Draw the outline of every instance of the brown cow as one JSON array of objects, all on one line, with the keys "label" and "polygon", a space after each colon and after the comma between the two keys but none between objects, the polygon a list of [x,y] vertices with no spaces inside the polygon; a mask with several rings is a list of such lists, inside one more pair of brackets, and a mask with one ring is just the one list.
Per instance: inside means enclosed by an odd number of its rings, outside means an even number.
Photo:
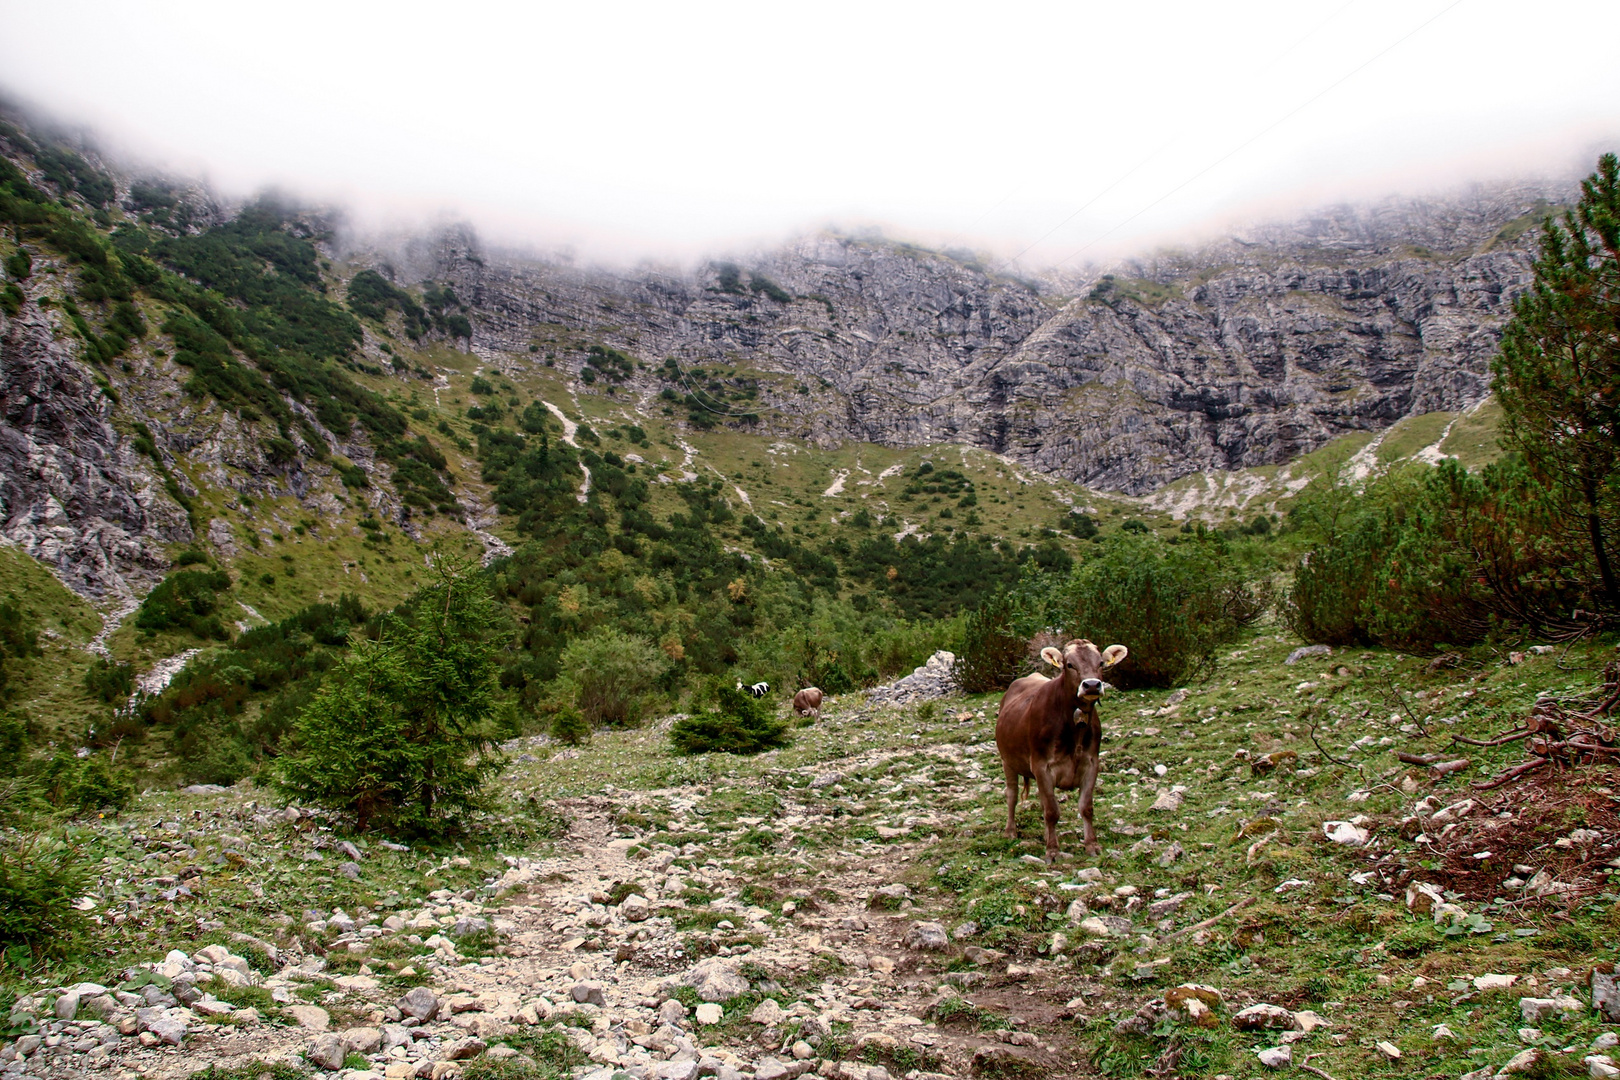
[{"label": "brown cow", "polygon": [[817,687],[808,687],[796,693],[792,702],[792,707],[797,714],[803,716],[812,714],[819,720],[819,710],[823,700],[823,692]]},{"label": "brown cow", "polygon": [[1093,822],[1093,796],[1098,772],[1101,729],[1096,703],[1104,691],[1103,673],[1127,657],[1129,649],[1116,643],[1101,651],[1089,640],[1073,640],[1061,650],[1049,646],[1041,650],[1042,658],[1062,671],[1060,677],[1050,679],[1037,672],[1014,681],[1003,696],[998,713],[996,740],[1004,770],[1008,811],[1007,836],[1015,839],[1018,778],[1024,778],[1027,798],[1029,779],[1034,778],[1044,810],[1046,861],[1054,863],[1058,854],[1056,826],[1059,814],[1055,790],[1079,788],[1086,853],[1100,854]]}]

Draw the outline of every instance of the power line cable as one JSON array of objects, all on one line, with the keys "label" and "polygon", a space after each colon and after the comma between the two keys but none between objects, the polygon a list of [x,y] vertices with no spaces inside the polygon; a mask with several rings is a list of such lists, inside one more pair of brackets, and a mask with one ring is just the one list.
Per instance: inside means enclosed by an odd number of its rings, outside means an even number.
[{"label": "power line cable", "polygon": [[[1085,211],[1173,144],[1178,136],[1171,136],[1152,150],[1076,210],[1017,253],[1001,262],[993,272],[999,273],[1069,224]],[[1274,55],[1261,71],[1269,72],[1358,0],[1347,0],[1281,52]],[[974,225],[1012,198],[1010,193],[974,221]]]},{"label": "power line cable", "polygon": [[1125,226],[1209,173],[1322,98],[1327,94],[1461,4],[1463,0],[1454,1],[1320,91],[1274,121],[1219,158],[1055,264],[1054,269],[1062,266],[1090,249]]}]

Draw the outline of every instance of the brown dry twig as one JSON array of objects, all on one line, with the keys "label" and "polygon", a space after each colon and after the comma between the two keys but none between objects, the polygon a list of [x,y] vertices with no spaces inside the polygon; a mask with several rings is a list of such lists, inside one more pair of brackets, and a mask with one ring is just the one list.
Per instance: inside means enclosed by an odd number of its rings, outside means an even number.
[{"label": "brown dry twig", "polygon": [[1325,1080],[1336,1080],[1330,1074],[1321,1069],[1305,1063],[1298,1063],[1296,1068],[1313,1074]]},{"label": "brown dry twig", "polygon": [[1253,903],[1254,899],[1250,897],[1239,901],[1217,915],[1174,932],[1160,939],[1160,943],[1174,939],[1209,927]]},{"label": "brown dry twig", "polygon": [[1310,731],[1310,737],[1313,743],[1325,759],[1334,764],[1354,769],[1365,778],[1364,773],[1361,766],[1353,762],[1333,757],[1322,745],[1316,737],[1316,723],[1313,722]]},{"label": "brown dry twig", "polygon": [[1475,790],[1482,791],[1490,790],[1504,785],[1526,774],[1550,763],[1551,758],[1538,758],[1510,769],[1494,780],[1486,782],[1477,782],[1471,785]]}]

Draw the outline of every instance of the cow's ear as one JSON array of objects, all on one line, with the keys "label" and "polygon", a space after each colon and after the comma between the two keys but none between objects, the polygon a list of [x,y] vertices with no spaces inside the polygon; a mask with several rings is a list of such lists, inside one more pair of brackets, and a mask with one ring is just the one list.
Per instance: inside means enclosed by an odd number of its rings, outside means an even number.
[{"label": "cow's ear", "polygon": [[1040,654],[1043,660],[1055,667],[1061,668],[1063,665],[1063,655],[1057,648],[1049,646],[1042,649]]},{"label": "cow's ear", "polygon": [[1113,644],[1103,651],[1102,657],[1105,668],[1113,667],[1126,658],[1128,654],[1128,648],[1119,644]]}]

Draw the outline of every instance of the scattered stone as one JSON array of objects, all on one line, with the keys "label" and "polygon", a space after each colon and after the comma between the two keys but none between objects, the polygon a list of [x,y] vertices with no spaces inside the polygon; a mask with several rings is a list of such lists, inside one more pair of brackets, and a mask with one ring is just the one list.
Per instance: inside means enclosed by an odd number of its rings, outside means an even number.
[{"label": "scattered stone", "polygon": [[1184,800],[1187,789],[1184,785],[1175,785],[1160,793],[1150,807],[1151,811],[1158,811],[1173,812],[1179,810]]},{"label": "scattered stone", "polygon": [[1332,842],[1348,846],[1360,847],[1365,846],[1370,838],[1370,834],[1367,829],[1353,824],[1347,821],[1329,821],[1323,823],[1322,828],[1325,836]]},{"label": "scattered stone", "polygon": [[660,1024],[675,1027],[679,1026],[689,1013],[686,1008],[678,999],[668,998],[662,1002],[658,1009],[657,1018]]},{"label": "scattered stone", "polygon": [[439,1011],[439,997],[431,990],[420,986],[411,989],[400,1001],[397,1007],[403,1015],[411,1017],[424,1024],[432,1021]]},{"label": "scattered stone", "polygon": [[1280,1046],[1259,1049],[1255,1051],[1260,1062],[1264,1067],[1271,1069],[1281,1069],[1290,1065],[1292,1061],[1292,1049],[1290,1045],[1285,1044]]},{"label": "scattered stone", "polygon": [[1429,914],[1437,910],[1446,903],[1441,889],[1436,885],[1424,882],[1415,882],[1407,887],[1405,895],[1406,907],[1415,914]]},{"label": "scattered stone", "polygon": [[1331,646],[1320,644],[1315,645],[1303,646],[1293,650],[1284,661],[1285,666],[1292,666],[1296,664],[1302,659],[1313,656],[1322,655],[1331,655],[1332,651]]},{"label": "scattered stone", "polygon": [[1172,989],[1165,994],[1164,1003],[1173,1019],[1205,1028],[1215,1027],[1220,1022],[1215,1011],[1222,1007],[1224,1000],[1220,991],[1214,987],[1201,984],[1183,984]]},{"label": "scattered stone", "polygon": [[348,1050],[365,1055],[369,1055],[377,1051],[381,1044],[383,1036],[381,1030],[375,1027],[358,1027],[345,1030],[340,1036]]},{"label": "scattered stone", "polygon": [[909,675],[892,684],[876,687],[866,692],[868,701],[873,703],[896,705],[949,696],[957,692],[953,669],[956,659],[955,654],[942,650],[934,653],[923,665],[918,667]]},{"label": "scattered stone", "polygon": [[691,969],[684,981],[695,989],[704,1002],[724,1002],[748,991],[750,987],[748,980],[741,976],[731,963],[718,957],[713,957],[700,962]]},{"label": "scattered stone", "polygon": [[1332,1027],[1331,1023],[1313,1011],[1306,1010],[1293,1013],[1296,1026],[1300,1031],[1308,1034],[1320,1028]]},{"label": "scattered stone", "polygon": [[1238,1012],[1232,1018],[1232,1025],[1240,1030],[1295,1030],[1298,1026],[1293,1013],[1288,1009],[1268,1003],[1257,1003]]},{"label": "scattered stone", "polygon": [[1133,928],[1130,920],[1116,916],[1094,916],[1080,921],[1079,929],[1096,937],[1126,937],[1130,935]]},{"label": "scattered stone", "polygon": [[723,1010],[720,1004],[706,1001],[696,1007],[695,1018],[698,1023],[704,1025],[711,1025],[719,1023],[723,1016]]},{"label": "scattered stone", "polygon": [[570,991],[571,996],[575,1002],[582,1004],[589,1004],[601,1007],[606,1007],[605,987],[602,982],[594,980],[586,980],[575,984]]},{"label": "scattered stone", "polygon": [[317,1033],[327,1031],[331,1018],[326,1010],[317,1006],[301,1004],[283,1006],[283,1013],[292,1019],[300,1028]]},{"label": "scattered stone", "polygon": [[785,1014],[779,1003],[771,998],[766,998],[750,1013],[749,1020],[754,1023],[765,1026],[775,1026],[781,1023]]},{"label": "scattered stone", "polygon": [[147,1024],[147,1031],[157,1037],[161,1042],[175,1046],[181,1045],[185,1039],[187,1027],[183,1017],[169,1013],[154,1020]]},{"label": "scattered stone", "polygon": [[467,1037],[452,1043],[444,1049],[444,1060],[449,1061],[469,1060],[485,1052],[487,1048],[486,1043],[477,1037]]},{"label": "scattered stone", "polygon": [[1508,989],[1517,982],[1518,976],[1493,973],[1487,973],[1474,978],[1472,982],[1476,990],[1483,992]]},{"label": "scattered stone", "polygon": [[336,1034],[328,1032],[318,1035],[304,1051],[304,1056],[307,1062],[317,1068],[330,1071],[341,1068],[347,1053],[343,1040]]},{"label": "scattered stone", "polygon": [[1399,1060],[1402,1054],[1399,1048],[1392,1043],[1386,1040],[1380,1040],[1375,1044],[1375,1048],[1387,1059],[1392,1062]]},{"label": "scattered stone", "polygon": [[1522,1017],[1527,1023],[1536,1024],[1559,1013],[1575,1016],[1581,1012],[1582,1004],[1578,999],[1568,995],[1560,995],[1549,998],[1540,998],[1528,997],[1520,999],[1519,1004]]},{"label": "scattered stone", "polygon": [[[1620,978],[1615,973],[1612,965],[1605,964],[1593,969],[1590,982],[1594,1009],[1607,1022],[1620,1024]],[[1609,967],[1609,971],[1603,971],[1602,967]]]},{"label": "scattered stone", "polygon": [[912,924],[905,935],[904,944],[907,948],[918,951],[942,951],[949,948],[949,937],[943,925],[937,922],[923,921]]},{"label": "scattered stone", "polygon": [[1495,1075],[1499,1077],[1503,1077],[1530,1072],[1540,1063],[1543,1057],[1543,1052],[1538,1048],[1530,1048],[1516,1055],[1500,1068]]},{"label": "scattered stone", "polygon": [[631,894],[622,901],[619,908],[621,914],[628,922],[642,922],[648,919],[652,914],[651,905],[646,898],[637,894]]},{"label": "scattered stone", "polygon": [[912,892],[909,887],[901,883],[893,883],[875,889],[868,905],[874,909],[891,909],[899,907],[902,902],[912,898]]}]

